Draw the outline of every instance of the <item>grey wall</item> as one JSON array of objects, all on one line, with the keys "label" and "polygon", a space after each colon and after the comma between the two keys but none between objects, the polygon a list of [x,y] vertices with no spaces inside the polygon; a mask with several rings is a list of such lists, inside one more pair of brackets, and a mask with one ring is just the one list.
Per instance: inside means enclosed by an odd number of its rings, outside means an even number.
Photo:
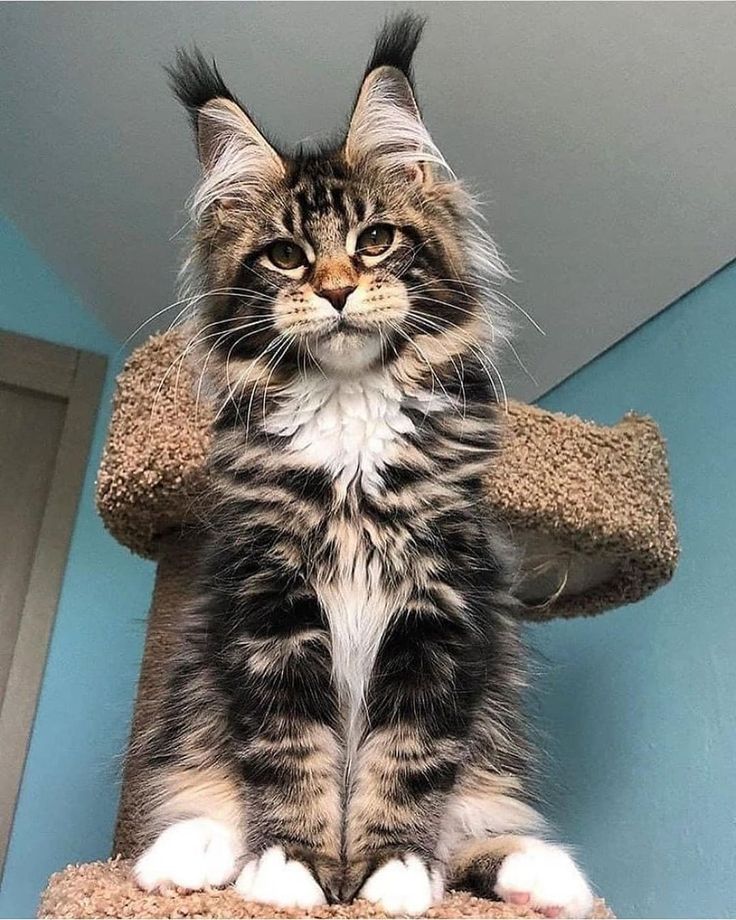
[{"label": "grey wall", "polygon": [[[416,4],[430,19],[418,60],[418,82],[427,122],[450,162],[482,192],[492,226],[520,281],[511,293],[548,331],[544,339],[519,315],[519,351],[536,383],[508,362],[511,390],[526,398],[544,391],[733,257],[736,234],[736,105],[735,5],[731,3],[451,3]],[[0,5],[0,204],[66,280],[119,337],[129,335],[141,320],[171,302],[178,247],[172,236],[185,223],[181,205],[197,173],[183,118],[169,97],[160,67],[176,46],[196,41],[219,58],[225,73],[249,105],[278,136],[290,141],[339,128],[347,112],[377,24],[394,5],[379,3],[8,3]]]}]

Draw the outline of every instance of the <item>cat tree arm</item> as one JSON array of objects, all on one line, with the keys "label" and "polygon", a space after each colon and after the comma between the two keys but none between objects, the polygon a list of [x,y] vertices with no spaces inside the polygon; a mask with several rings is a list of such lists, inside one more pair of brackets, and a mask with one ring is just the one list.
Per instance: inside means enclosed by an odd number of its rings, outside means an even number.
[{"label": "cat tree arm", "polygon": [[[522,550],[517,592],[520,616],[536,620],[594,614],[643,598],[672,577],[678,556],[677,532],[673,515],[665,443],[654,421],[631,413],[610,428],[510,401],[503,452],[489,469],[486,481],[491,508]],[[174,331],[153,337],[131,356],[118,380],[113,416],[98,479],[98,509],[109,531],[124,545],[142,556],[158,558],[162,538],[195,526],[207,494],[206,462],[210,415],[206,403],[195,404],[198,385],[183,354],[187,338]]]}]

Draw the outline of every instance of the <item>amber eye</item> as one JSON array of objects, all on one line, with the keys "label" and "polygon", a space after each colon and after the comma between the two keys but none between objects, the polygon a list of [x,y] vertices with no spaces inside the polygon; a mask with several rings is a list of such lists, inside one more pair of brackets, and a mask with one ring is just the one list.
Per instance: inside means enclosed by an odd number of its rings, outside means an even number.
[{"label": "amber eye", "polygon": [[393,243],[395,235],[395,228],[387,224],[375,224],[362,231],[357,240],[356,250],[359,254],[369,256],[377,256],[386,252]]},{"label": "amber eye", "polygon": [[273,265],[282,270],[292,270],[300,267],[306,263],[306,257],[304,251],[296,244],[288,240],[277,240],[268,247],[266,253]]}]

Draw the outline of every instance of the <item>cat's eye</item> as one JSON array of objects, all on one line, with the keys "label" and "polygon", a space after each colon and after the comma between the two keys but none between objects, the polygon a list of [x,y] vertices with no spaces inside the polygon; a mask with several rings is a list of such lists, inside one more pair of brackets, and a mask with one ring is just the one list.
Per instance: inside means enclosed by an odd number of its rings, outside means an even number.
[{"label": "cat's eye", "polygon": [[287,240],[277,240],[267,248],[266,254],[275,267],[285,271],[296,269],[306,264],[307,259],[303,250],[294,242]]},{"label": "cat's eye", "polygon": [[395,228],[388,224],[375,224],[362,231],[358,237],[356,245],[356,252],[362,255],[371,257],[381,255],[388,251],[394,241],[395,233]]}]

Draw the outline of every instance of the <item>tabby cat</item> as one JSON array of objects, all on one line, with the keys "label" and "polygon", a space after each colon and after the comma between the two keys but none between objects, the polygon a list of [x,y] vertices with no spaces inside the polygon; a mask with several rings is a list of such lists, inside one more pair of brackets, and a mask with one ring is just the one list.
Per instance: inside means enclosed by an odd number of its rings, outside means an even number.
[{"label": "tabby cat", "polygon": [[506,546],[486,507],[484,476],[499,450],[499,401],[492,360],[506,332],[497,285],[506,272],[495,247],[480,227],[473,200],[450,169],[419,118],[410,65],[423,23],[405,14],[384,26],[367,69],[343,140],[336,145],[284,153],[271,144],[200,52],[180,53],[170,72],[173,88],[192,118],[203,175],[191,201],[195,238],[184,270],[187,297],[195,304],[200,367],[216,409],[211,466],[214,495],[194,604],[181,614],[181,646],[158,721],[148,728],[142,754],[148,776],[150,845],[135,863],[135,880],[147,891],[172,885],[190,889],[233,884],[245,899],[296,909],[366,897],[386,913],[420,915],[453,886],[567,917],[587,917],[593,905],[589,886],[567,851],[543,839],[544,823],[528,799],[529,752],[521,712],[525,660],[512,616],[512,567]]}]

